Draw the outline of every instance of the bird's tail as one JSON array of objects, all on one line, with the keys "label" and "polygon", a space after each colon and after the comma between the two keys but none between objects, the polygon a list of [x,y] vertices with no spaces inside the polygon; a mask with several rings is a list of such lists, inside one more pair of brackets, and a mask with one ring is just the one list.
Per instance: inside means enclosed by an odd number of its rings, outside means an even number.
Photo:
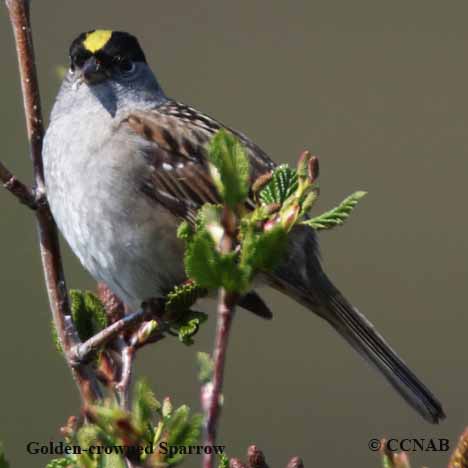
[{"label": "bird's tail", "polygon": [[[301,233],[296,237],[295,245],[288,253],[288,257],[276,271],[272,279],[275,286],[322,317],[362,356],[379,370],[404,399],[428,421],[432,423],[437,423],[445,417],[441,404],[428,389],[396,354],[374,327],[361,313],[348,302],[322,271],[318,257],[315,237],[310,235],[310,229],[305,238]],[[296,242],[302,238],[301,242]]]}]

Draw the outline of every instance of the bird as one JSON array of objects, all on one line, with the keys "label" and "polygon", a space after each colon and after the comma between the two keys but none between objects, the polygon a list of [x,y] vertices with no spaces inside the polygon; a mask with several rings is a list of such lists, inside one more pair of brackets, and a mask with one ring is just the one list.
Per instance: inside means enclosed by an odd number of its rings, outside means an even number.
[{"label": "bird", "polygon": [[[211,177],[207,156],[207,144],[221,128],[232,133],[243,145],[249,160],[252,181],[278,166],[259,146],[242,133],[191,107],[167,97],[150,67],[136,37],[126,32],[96,29],[81,34],[72,41],[69,51],[70,64],[52,108],[49,125],[44,139],[43,156],[46,196],[53,216],[61,233],[83,265],[96,280],[104,282],[131,309],[138,309],[148,298],[160,298],[187,279],[183,261],[184,244],[176,235],[178,225],[184,220],[193,221],[204,203],[221,203],[220,196]],[[429,423],[439,423],[445,416],[441,403],[398,356],[365,316],[346,299],[323,271],[316,232],[308,226],[296,226],[290,234],[286,254],[274,271],[269,274],[268,284],[292,298],[325,320],[363,357],[378,370],[401,396]],[[253,290],[241,299],[240,306],[266,317],[270,316],[269,309],[257,293]]]}]

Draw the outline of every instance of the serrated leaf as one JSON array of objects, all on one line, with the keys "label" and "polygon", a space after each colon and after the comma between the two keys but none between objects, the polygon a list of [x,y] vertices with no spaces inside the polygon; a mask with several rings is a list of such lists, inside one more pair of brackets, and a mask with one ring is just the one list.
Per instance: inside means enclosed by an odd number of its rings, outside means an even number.
[{"label": "serrated leaf", "polygon": [[89,312],[93,319],[93,323],[94,333],[96,333],[107,327],[108,323],[108,318],[104,306],[98,297],[90,291],[86,291],[84,294],[84,304]]},{"label": "serrated leaf", "polygon": [[197,214],[197,227],[206,229],[209,232],[214,242],[218,246],[224,234],[224,229],[221,223],[221,219],[222,207],[218,205],[208,204],[204,204]]},{"label": "serrated leaf", "polygon": [[230,252],[220,256],[220,272],[221,284],[227,291],[236,292],[244,292],[247,287],[249,286],[250,272],[245,269],[239,264],[237,252]]},{"label": "serrated leaf", "polygon": [[93,424],[86,424],[79,429],[77,433],[77,441],[81,447],[88,447],[95,444],[99,440],[99,436],[101,432],[100,428]]},{"label": "serrated leaf", "polygon": [[193,235],[194,233],[192,226],[186,221],[182,221],[177,230],[177,237],[185,241],[189,241]]},{"label": "serrated leaf", "polygon": [[88,291],[83,292],[83,291],[73,289],[69,291],[72,317],[76,327],[79,336],[82,341],[85,341],[93,336],[107,326],[108,321],[104,307],[99,299],[92,293]]},{"label": "serrated leaf", "polygon": [[192,240],[189,244],[186,249],[184,261],[185,261],[185,267],[188,277],[192,279],[200,286],[208,289],[217,288],[221,285],[220,255],[216,248],[213,240],[210,234],[205,229],[200,229],[195,234]]},{"label": "serrated leaf", "polygon": [[165,300],[165,312],[171,317],[179,317],[181,313],[188,311],[196,302],[201,297],[205,296],[207,292],[206,288],[201,288],[196,282],[188,281],[180,285],[175,286],[173,290],[166,295]]},{"label": "serrated leaf", "polygon": [[206,321],[208,317],[205,313],[194,311],[188,311],[176,324],[176,329],[178,330],[178,334],[179,340],[183,343],[187,345],[193,344],[193,336],[198,332],[200,325]]},{"label": "serrated leaf", "polygon": [[224,453],[220,455],[218,463],[218,468],[229,468],[229,459],[226,454],[225,455]]},{"label": "serrated leaf", "polygon": [[286,163],[279,166],[274,170],[270,180],[260,191],[258,195],[259,199],[263,205],[276,204],[283,204],[285,200],[286,200],[295,193],[298,187],[298,179],[297,172],[289,167]]},{"label": "serrated leaf", "polygon": [[238,264],[238,255],[234,252],[230,252],[226,254],[220,254],[217,250],[212,237],[206,230],[200,229],[196,233],[186,249],[185,256],[185,267],[188,277],[196,282],[200,287],[208,289],[214,289],[223,287],[229,291],[243,291],[247,285],[244,273]]},{"label": "serrated leaf", "polygon": [[342,225],[351,213],[360,200],[365,196],[367,192],[361,191],[357,191],[346,198],[336,207],[316,217],[302,222],[304,224],[316,230],[330,229],[336,226]]},{"label": "serrated leaf", "polygon": [[[197,444],[199,441],[202,429],[203,419],[202,415],[198,414],[190,415],[190,409],[187,405],[183,405],[174,411],[167,425],[168,439],[168,446],[188,446]],[[185,456],[184,454],[178,453],[169,458],[165,459],[171,467],[181,462]]]},{"label": "serrated leaf", "polygon": [[[51,460],[46,466],[45,468],[73,468],[77,467],[77,466],[73,460],[67,457],[63,457],[65,458],[59,458]],[[0,468],[3,468],[3,466],[0,461]]]},{"label": "serrated leaf", "polygon": [[156,398],[148,383],[144,379],[140,379],[135,386],[132,408],[132,414],[139,428],[142,432],[146,432],[156,412],[161,408],[161,404]]},{"label": "serrated leaf", "polygon": [[237,205],[242,204],[248,196],[249,189],[250,171],[249,162],[243,147],[239,140],[229,131],[222,129],[217,132],[208,144],[208,158],[216,170],[211,170],[212,177],[222,198],[231,209],[235,209]]},{"label": "serrated leaf", "polygon": [[198,376],[199,381],[203,384],[210,382],[213,374],[214,364],[213,360],[209,354],[205,352],[197,352],[197,363],[199,371]]},{"label": "serrated leaf", "polygon": [[248,268],[253,272],[260,270],[265,271],[270,271],[277,265],[286,249],[287,241],[287,231],[279,224],[268,231],[264,232],[251,232],[246,236],[242,246],[240,264]]}]

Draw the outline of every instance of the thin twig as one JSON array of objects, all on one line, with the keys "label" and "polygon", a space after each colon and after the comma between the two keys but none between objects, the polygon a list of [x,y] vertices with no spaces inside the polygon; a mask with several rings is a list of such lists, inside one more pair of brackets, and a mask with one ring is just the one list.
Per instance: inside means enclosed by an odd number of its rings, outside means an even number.
[{"label": "thin twig", "polygon": [[73,360],[77,363],[84,362],[89,356],[91,354],[106,343],[117,337],[121,332],[133,326],[141,320],[147,315],[147,310],[141,309],[136,312],[125,316],[90,338],[86,342],[77,344],[76,347],[72,348],[70,353]]},{"label": "thin twig", "polygon": [[[37,207],[36,214],[39,236],[40,252],[48,296],[54,322],[62,348],[67,358],[67,362],[78,385],[84,402],[101,397],[95,374],[86,366],[74,367],[72,361],[68,358],[71,347],[80,342],[71,318],[59,245],[57,229],[46,202]],[[14,35],[18,60],[27,131],[33,167],[35,185],[38,194],[44,194],[44,180],[42,156],[42,145],[44,132],[38,83],[34,55],[30,18],[29,1],[25,0],[6,0]]]},{"label": "thin twig", "polygon": [[[214,445],[216,441],[217,428],[220,411],[220,403],[223,384],[226,355],[228,344],[228,339],[238,297],[237,293],[231,293],[221,289],[219,293],[218,312],[218,319],[213,358],[214,362],[213,375],[212,381],[208,383],[206,388],[202,389],[202,399],[206,397],[205,414],[205,436],[204,445]],[[203,461],[204,468],[213,468],[214,455],[205,453]]]},{"label": "thin twig", "polygon": [[31,189],[25,184],[20,181],[0,162],[0,181],[4,187],[18,199],[22,203],[32,209],[35,210],[37,206],[35,197]]},{"label": "thin twig", "polygon": [[[202,387],[202,404],[205,414],[205,429],[204,446],[216,444],[217,427],[220,411],[220,403],[223,385],[226,356],[231,326],[235,311],[235,307],[239,297],[238,293],[226,291],[223,287],[219,290],[218,301],[217,326],[213,356],[214,365],[212,381]],[[225,205],[222,220],[224,230],[224,234],[220,245],[222,253],[228,253],[233,249],[234,245],[236,222],[236,215]],[[205,453],[203,457],[203,468],[213,468],[214,464],[214,455]]]},{"label": "thin twig", "polygon": [[121,407],[128,411],[130,410],[129,402],[130,398],[130,389],[132,378],[132,366],[135,354],[135,347],[127,344],[122,337],[119,341],[118,346],[121,356],[121,367],[120,378],[115,387],[119,399],[119,403]]}]

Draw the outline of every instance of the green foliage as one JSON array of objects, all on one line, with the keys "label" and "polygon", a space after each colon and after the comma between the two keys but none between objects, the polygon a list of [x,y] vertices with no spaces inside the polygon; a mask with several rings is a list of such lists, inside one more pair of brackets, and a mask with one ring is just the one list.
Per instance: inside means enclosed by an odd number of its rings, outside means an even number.
[{"label": "green foliage", "polygon": [[108,322],[107,316],[103,305],[99,299],[90,291],[82,291],[73,289],[69,291],[70,297],[72,317],[81,340],[85,341],[106,327]]},{"label": "green foliage", "polygon": [[170,318],[177,318],[191,308],[199,298],[203,297],[207,294],[207,290],[201,287],[193,281],[186,281],[185,283],[178,285],[170,292],[165,296],[165,309],[166,315]]},{"label": "green foliage", "polygon": [[244,231],[243,243],[240,258],[240,264],[252,275],[257,271],[268,271],[274,268],[280,259],[285,249],[287,242],[287,232],[282,225],[278,224],[274,226],[269,231],[260,231],[253,229],[251,223]]},{"label": "green foliage", "polygon": [[[316,181],[318,174],[318,159],[306,151],[302,155],[295,170],[284,164],[278,167],[271,173],[262,176],[252,185],[257,204],[254,210],[247,212],[239,207],[247,196],[248,176],[245,153],[240,148],[240,143],[228,132],[218,132],[208,147],[209,157],[218,170],[218,187],[223,195],[227,212],[220,206],[207,204],[200,208],[194,226],[185,222],[179,227],[178,236],[186,241],[185,266],[188,277],[202,288],[215,289],[222,287],[228,291],[241,293],[247,291],[256,273],[270,271],[276,267],[286,249],[288,234],[296,224],[302,223],[315,229],[328,229],[343,223],[365,192],[355,192],[336,208],[312,219],[306,219],[318,196]],[[234,244],[228,253],[224,253],[221,248],[225,233],[226,228]],[[197,322],[187,323],[187,331],[197,328]],[[225,227],[236,222],[236,227]]]},{"label": "green foliage", "polygon": [[198,376],[199,381],[203,384],[210,382],[213,374],[214,364],[213,360],[209,354],[205,352],[197,352],[197,362],[199,371]]},{"label": "green foliage", "polygon": [[187,221],[183,221],[178,227],[177,232],[177,237],[183,240],[188,241],[191,237],[193,234],[193,230],[191,226]]},{"label": "green foliage", "polygon": [[317,230],[329,229],[343,224],[360,200],[365,196],[367,192],[361,191],[356,191],[345,199],[336,207],[318,216],[303,222],[306,225]]},{"label": "green foliage", "polygon": [[127,468],[127,464],[126,463],[121,456],[115,453],[107,454],[104,453],[100,458],[99,461],[98,468]]},{"label": "green foliage", "polygon": [[10,466],[6,458],[3,445],[4,444],[0,443],[0,468],[9,468]]},{"label": "green foliage", "polygon": [[233,210],[247,198],[249,190],[249,163],[244,148],[238,139],[230,132],[226,130],[219,130],[208,144],[208,157],[214,168],[211,172],[214,181],[221,196],[226,204]]},{"label": "green foliage", "polygon": [[282,204],[298,190],[298,179],[297,172],[289,167],[286,163],[277,167],[273,173],[270,179],[259,192],[258,197],[262,204],[268,205],[269,204]]},{"label": "green foliage", "polygon": [[[135,426],[142,428],[143,434],[152,435],[151,424],[151,420],[156,411],[161,410],[161,405],[145,380],[141,379],[135,384],[134,395],[132,406],[132,413],[135,420]],[[151,442],[151,436],[147,442]]]},{"label": "green foliage", "polygon": [[187,275],[201,287],[208,289],[215,289],[221,287],[225,287],[228,291],[242,290],[246,285],[244,273],[238,266],[238,257],[236,253],[221,254],[218,250],[211,233],[205,228],[200,228],[193,236],[191,240],[187,245],[184,261]]},{"label": "green foliage", "polygon": [[218,468],[229,468],[229,459],[224,453],[220,455],[219,459]]},{"label": "green foliage", "polygon": [[[199,440],[201,435],[203,419],[201,414],[197,414],[191,415],[189,406],[183,405],[175,410],[166,424],[166,429],[169,433],[168,442],[169,446],[186,446],[195,445]],[[166,461],[172,466],[178,464],[183,460],[184,456],[181,452],[168,457]]]},{"label": "green foliage", "polygon": [[[140,381],[136,383],[131,412],[127,412],[117,405],[114,400],[108,399],[99,404],[92,405],[87,410],[86,416],[89,422],[78,428],[67,436],[67,443],[71,445],[78,445],[83,448],[94,446],[113,447],[113,453],[91,454],[86,451],[50,461],[46,468],[123,468],[127,466],[124,461],[123,451],[136,462],[149,468],[157,468],[173,466],[183,461],[184,453],[170,454],[160,453],[159,444],[163,442],[169,445],[189,446],[199,443],[202,426],[202,415],[191,413],[190,409],[186,404],[174,409],[168,397],[161,406],[146,382]],[[135,447],[150,448],[146,451],[136,451]]]},{"label": "green foliage", "polygon": [[[51,460],[46,466],[45,468],[73,468],[77,466],[73,461],[71,458],[65,457],[64,458],[60,458]],[[2,467],[1,463],[0,467]]]},{"label": "green foliage", "polygon": [[189,310],[184,313],[177,321],[171,323],[170,327],[177,332],[179,340],[183,343],[187,345],[193,344],[193,338],[198,331],[201,324],[203,324],[208,318],[207,314],[201,312]]},{"label": "green foliage", "polygon": [[187,246],[185,256],[185,265],[186,271],[189,277],[202,287],[210,289],[219,287],[221,274],[220,265],[221,254],[216,250],[216,246],[212,237],[206,229],[201,229],[195,233],[191,241]]}]

